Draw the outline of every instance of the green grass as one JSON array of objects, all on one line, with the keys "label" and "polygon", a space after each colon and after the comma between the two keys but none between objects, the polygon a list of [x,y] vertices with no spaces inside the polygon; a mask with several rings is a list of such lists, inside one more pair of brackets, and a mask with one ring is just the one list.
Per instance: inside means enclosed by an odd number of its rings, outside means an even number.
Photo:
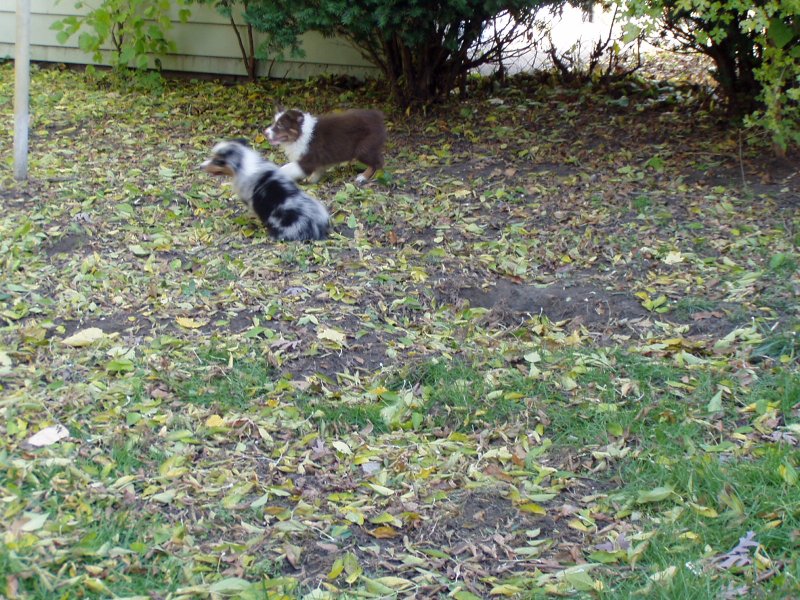
[{"label": "green grass", "polygon": [[514,420],[525,410],[525,406],[519,399],[508,395],[509,390],[494,390],[485,380],[483,370],[462,362],[437,361],[421,365],[411,371],[403,380],[403,387],[421,386],[421,394],[423,401],[419,411],[426,416],[426,427],[450,427],[463,431],[472,431],[488,425]]},{"label": "green grass", "polygon": [[[705,548],[714,548],[716,557],[732,549],[748,531],[754,531],[765,555],[775,563],[792,562],[798,545],[794,533],[800,525],[800,501],[796,482],[787,481],[781,474],[781,467],[800,465],[800,452],[786,444],[767,446],[760,457],[743,459],[713,454],[674,456],[672,461],[663,460],[671,451],[657,444],[645,446],[645,453],[639,460],[627,462],[619,474],[625,486],[613,496],[618,502],[656,517],[667,515],[638,562],[638,572],[622,573],[622,581],[609,582],[610,591],[605,597],[622,597],[648,586],[648,577],[673,565],[682,565],[670,583],[664,586],[653,586],[647,597],[670,598],[716,598],[724,585],[742,585],[747,583],[743,575],[754,575],[752,566],[721,571],[702,568],[709,557]],[[756,597],[780,597],[798,589],[797,568],[791,572],[766,582]],[[636,502],[637,494],[663,486],[673,487],[674,495],[661,503],[641,504]],[[703,514],[689,506],[688,501],[716,512]],[[684,565],[696,564],[694,572]]]},{"label": "green grass", "polygon": [[651,199],[646,196],[638,196],[632,200],[631,205],[634,211],[639,212],[644,212],[651,208],[653,203]]},{"label": "green grass", "polygon": [[227,352],[212,348],[198,350],[197,364],[191,366],[187,375],[180,378],[166,378],[177,396],[182,401],[205,407],[213,407],[221,411],[246,409],[255,403],[263,400],[263,396],[273,388],[274,369],[266,364],[266,360],[249,357],[235,360],[230,367],[231,358]]},{"label": "green grass", "polygon": [[799,268],[798,261],[793,255],[784,253],[778,253],[771,256],[768,265],[769,269],[777,276],[786,280],[790,278]]},{"label": "green grass", "polygon": [[[298,396],[297,403],[306,415],[319,417],[323,421],[351,428],[360,428],[371,422],[377,432],[385,432],[390,428],[382,411],[388,407],[403,405],[396,424],[418,431],[430,431],[434,429],[451,428],[460,431],[473,431],[482,427],[513,420],[526,412],[526,406],[509,388],[494,394],[484,379],[482,370],[463,362],[438,360],[415,365],[402,376],[394,377],[385,383],[387,390],[376,396],[368,395],[363,403],[345,403],[338,400],[331,401],[303,394]],[[410,405],[402,399],[407,398],[410,393],[413,397]]]},{"label": "green grass", "polygon": [[[415,365],[402,376],[386,382],[389,392],[361,403],[343,403],[305,395],[298,398],[298,405],[307,416],[315,414],[326,421],[359,428],[371,422],[380,431],[386,431],[386,422],[380,412],[410,390],[415,390],[416,403],[405,411],[406,420],[415,412],[425,418],[412,429],[423,431],[446,427],[462,431],[472,431],[484,427],[527,419],[539,408],[548,418],[548,434],[556,444],[578,448],[590,444],[609,443],[624,431],[659,444],[662,449],[671,448],[685,451],[688,440],[713,442],[713,433],[704,430],[692,417],[699,411],[704,414],[709,402],[716,392],[721,379],[706,372],[695,373],[685,384],[687,371],[674,365],[617,351],[593,366],[584,354],[561,354],[550,359],[557,364],[584,362],[584,370],[575,378],[579,390],[590,390],[591,399],[565,392],[557,382],[536,380],[515,371],[496,385],[487,384],[484,367],[460,361],[436,360]],[[800,377],[796,374],[780,370],[758,380],[748,394],[746,402],[777,403],[782,411],[790,411],[800,400]],[[630,381],[632,385],[623,398],[619,380]],[[731,414],[735,407],[727,402],[725,409]]]},{"label": "green grass", "polygon": [[[716,430],[701,418],[720,379],[704,372],[692,376],[692,390],[673,385],[686,380],[687,370],[663,362],[618,352],[591,364],[583,354],[564,354],[554,361],[590,364],[576,379],[580,388],[594,390],[602,402],[577,401],[551,383],[537,382],[520,374],[510,377],[490,400],[483,370],[463,362],[436,361],[416,366],[399,382],[394,382],[397,393],[417,385],[425,402],[416,409],[426,417],[416,431],[437,427],[461,429],[514,423],[523,418],[517,393],[535,400],[533,404],[550,419],[545,432],[555,442],[552,449],[601,447],[625,436],[622,446],[636,450],[609,472],[596,474],[598,482],[606,478],[611,486],[611,510],[638,511],[661,522],[633,571],[624,570],[606,579],[606,590],[600,597],[623,598],[638,591],[653,598],[718,598],[724,588],[743,585],[743,575],[689,568],[685,565],[709,559],[705,548],[715,548],[718,555],[733,548],[747,531],[754,530],[765,554],[775,561],[792,560],[797,544],[793,533],[800,527],[800,497],[794,472],[800,470],[800,451],[787,444],[767,444],[751,455],[740,455],[735,444],[721,445]],[[796,374],[780,371],[760,378],[746,400],[774,406],[788,413],[800,403],[800,381]],[[760,598],[797,590],[796,569],[758,587]],[[675,490],[671,497],[660,502],[640,503],[638,494],[666,486]],[[612,390],[621,377],[633,382],[638,393],[622,398]],[[667,583],[654,585],[648,577],[675,565],[679,568]],[[726,402],[724,414],[734,418],[741,404]],[[373,420],[380,407],[370,407]]]},{"label": "green grass", "polygon": [[111,448],[110,457],[113,462],[114,468],[116,472],[120,476],[130,474],[134,472],[145,464],[142,455],[146,455],[149,451],[142,442],[132,439],[115,441]]},{"label": "green grass", "polygon": [[672,310],[676,318],[683,320],[689,319],[692,315],[702,312],[709,312],[719,309],[719,302],[697,297],[685,296],[675,303]]},{"label": "green grass", "polygon": [[[367,422],[386,427],[379,412],[405,393],[413,391],[417,403],[406,411],[407,419],[414,412],[424,416],[423,422],[412,428],[422,431],[445,427],[463,431],[472,431],[483,427],[529,419],[535,410],[540,409],[549,420],[548,433],[556,443],[577,447],[593,443],[607,443],[619,428],[663,440],[674,440],[676,431],[686,427],[686,435],[697,435],[697,428],[685,423],[688,413],[705,405],[714,392],[715,380],[703,373],[693,383],[694,392],[678,395],[670,385],[679,382],[685,371],[674,366],[619,352],[611,356],[607,364],[589,365],[576,378],[578,389],[591,390],[593,399],[589,401],[564,391],[558,382],[536,380],[516,371],[491,385],[486,380],[484,367],[460,361],[436,360],[415,365],[401,377],[390,380],[386,385],[391,391],[380,398],[360,404],[305,400],[302,404],[306,413],[319,409],[325,419],[354,426],[363,426]],[[586,355],[565,353],[551,358],[552,362],[564,365],[582,361]],[[634,385],[624,398],[615,383],[621,378],[628,378]],[[643,407],[655,408],[645,420],[637,418]],[[775,388],[765,384],[765,395]]]},{"label": "green grass", "polygon": [[[709,577],[695,575],[688,566],[680,566],[674,576],[667,584],[658,585],[652,584],[644,575],[638,576],[620,577],[616,574],[606,579],[605,584],[608,591],[600,594],[600,598],[626,598],[637,597],[656,598],[660,600],[714,600],[720,597],[720,591],[723,586],[723,582],[714,580]],[[665,569],[671,566],[683,557],[665,553],[662,563]],[[648,570],[646,575],[652,575],[658,572]]]},{"label": "green grass", "polygon": [[374,402],[357,403],[353,404],[335,400],[331,401],[320,397],[302,393],[295,396],[295,403],[304,415],[317,421],[324,426],[339,427],[345,429],[360,429],[368,425],[372,425],[375,431],[381,433],[388,431],[388,427],[381,415],[381,411],[387,402],[376,398]]},{"label": "green grass", "polygon": [[[74,597],[107,598],[109,593],[118,596],[146,595],[156,583],[166,590],[174,590],[181,566],[180,561],[162,552],[150,552],[156,544],[152,536],[162,525],[158,514],[147,517],[125,510],[109,511],[96,515],[82,513],[80,507],[69,520],[60,519],[67,527],[56,528],[51,524],[44,524],[61,543],[48,549],[26,544],[26,539],[8,543],[0,541],[0,589],[5,590],[11,576],[18,582],[20,597],[46,600],[55,597]],[[102,583],[96,587],[82,578],[58,584],[57,591],[52,585],[58,581],[51,574],[57,571],[74,569],[79,564],[81,573],[102,574]],[[59,510],[66,511],[70,508],[51,505],[50,515],[54,518]],[[63,541],[69,539],[70,545],[63,549]]]},{"label": "green grass", "polygon": [[753,356],[759,360],[766,358],[770,358],[788,362],[800,360],[800,325],[795,325],[792,327],[788,327],[781,331],[776,332],[768,331],[765,336],[762,343],[753,350]]}]

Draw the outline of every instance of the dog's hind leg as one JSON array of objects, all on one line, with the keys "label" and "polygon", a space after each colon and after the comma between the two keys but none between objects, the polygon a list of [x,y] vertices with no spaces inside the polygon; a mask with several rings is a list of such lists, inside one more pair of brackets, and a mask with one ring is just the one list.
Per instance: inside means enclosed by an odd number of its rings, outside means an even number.
[{"label": "dog's hind leg", "polygon": [[368,180],[372,178],[376,171],[376,169],[370,166],[363,172],[357,176],[355,181],[357,185],[361,185],[365,184]]},{"label": "dog's hind leg", "polygon": [[378,170],[382,168],[384,163],[381,148],[370,148],[362,152],[357,155],[357,160],[367,166],[366,170],[357,176],[356,181],[357,184],[362,185],[372,178]]}]

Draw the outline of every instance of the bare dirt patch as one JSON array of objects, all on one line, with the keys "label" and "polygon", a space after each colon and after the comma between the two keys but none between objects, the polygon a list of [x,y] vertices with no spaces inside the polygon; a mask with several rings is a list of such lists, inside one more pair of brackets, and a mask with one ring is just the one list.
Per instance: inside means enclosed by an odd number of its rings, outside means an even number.
[{"label": "bare dirt patch", "polygon": [[[353,540],[344,550],[353,552],[367,569],[377,572],[393,572],[400,576],[413,571],[414,563],[408,560],[409,555],[423,559],[425,567],[443,573],[452,580],[460,580],[477,595],[486,592],[480,580],[486,577],[500,577],[515,573],[523,574],[537,568],[544,569],[553,568],[555,556],[569,555],[570,549],[584,542],[586,535],[569,527],[557,516],[533,514],[522,510],[506,497],[508,491],[498,488],[481,488],[470,490],[455,490],[435,505],[435,509],[426,510],[416,525],[404,529],[403,533],[389,539],[379,539],[375,534],[375,525],[353,529]],[[304,564],[305,573],[312,580],[330,567],[329,560],[316,558]],[[527,559],[516,550],[527,546],[531,548]]]},{"label": "bare dirt patch", "polygon": [[55,240],[44,248],[44,252],[49,256],[55,256],[61,254],[71,254],[84,247],[89,243],[89,236],[79,233],[68,233]]},{"label": "bare dirt patch", "polygon": [[600,334],[599,342],[609,335],[617,333],[644,335],[652,326],[653,319],[689,325],[688,335],[705,336],[726,333],[736,326],[737,322],[732,315],[735,306],[723,303],[717,304],[715,309],[681,316],[665,313],[654,314],[644,308],[640,299],[633,295],[633,291],[620,291],[605,288],[588,280],[575,277],[546,284],[537,285],[518,283],[501,278],[481,286],[458,283],[451,286],[443,286],[437,291],[442,300],[467,302],[469,306],[490,309],[484,320],[510,326],[517,325],[530,317],[543,316],[553,322],[566,322],[571,328],[583,326],[592,332]]},{"label": "bare dirt patch", "polygon": [[597,325],[617,325],[630,319],[641,318],[648,314],[636,299],[625,292],[610,292],[599,287],[571,282],[558,282],[544,286],[537,286],[513,283],[506,280],[496,280],[493,285],[485,288],[465,287],[459,290],[461,297],[472,305],[520,315],[544,315],[552,321],[576,320],[588,326]]}]

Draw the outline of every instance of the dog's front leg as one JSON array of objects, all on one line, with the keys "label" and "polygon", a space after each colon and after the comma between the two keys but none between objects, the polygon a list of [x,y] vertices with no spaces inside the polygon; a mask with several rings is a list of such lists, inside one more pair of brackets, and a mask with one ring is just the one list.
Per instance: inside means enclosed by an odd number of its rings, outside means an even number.
[{"label": "dog's front leg", "polygon": [[298,162],[290,162],[280,167],[279,171],[284,175],[293,181],[297,181],[305,178],[307,175],[300,166]]},{"label": "dog's front leg", "polygon": [[309,178],[309,182],[315,184],[319,182],[322,179],[326,172],[326,168],[318,168],[313,172]]}]

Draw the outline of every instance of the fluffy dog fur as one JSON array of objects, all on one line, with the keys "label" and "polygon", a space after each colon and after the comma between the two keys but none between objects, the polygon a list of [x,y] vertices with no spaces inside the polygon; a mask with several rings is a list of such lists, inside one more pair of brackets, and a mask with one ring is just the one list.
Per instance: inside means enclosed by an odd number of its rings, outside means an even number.
[{"label": "fluffy dog fur", "polygon": [[329,214],[322,204],[304,193],[272,163],[264,159],[254,150],[241,140],[220,142],[213,148],[211,157],[200,166],[212,175],[227,175],[233,177],[233,186],[236,193],[260,219],[272,236],[280,240],[311,240],[322,239],[327,235],[329,224]]},{"label": "fluffy dog fur", "polygon": [[366,165],[367,169],[356,178],[356,183],[363,184],[384,166],[383,152],[386,139],[386,132],[383,114],[377,110],[353,110],[316,116],[294,109],[279,112],[265,133],[270,142],[281,147],[291,162],[281,167],[281,171],[294,181],[310,177],[311,182],[318,182],[328,168],[337,164],[356,160]]}]

